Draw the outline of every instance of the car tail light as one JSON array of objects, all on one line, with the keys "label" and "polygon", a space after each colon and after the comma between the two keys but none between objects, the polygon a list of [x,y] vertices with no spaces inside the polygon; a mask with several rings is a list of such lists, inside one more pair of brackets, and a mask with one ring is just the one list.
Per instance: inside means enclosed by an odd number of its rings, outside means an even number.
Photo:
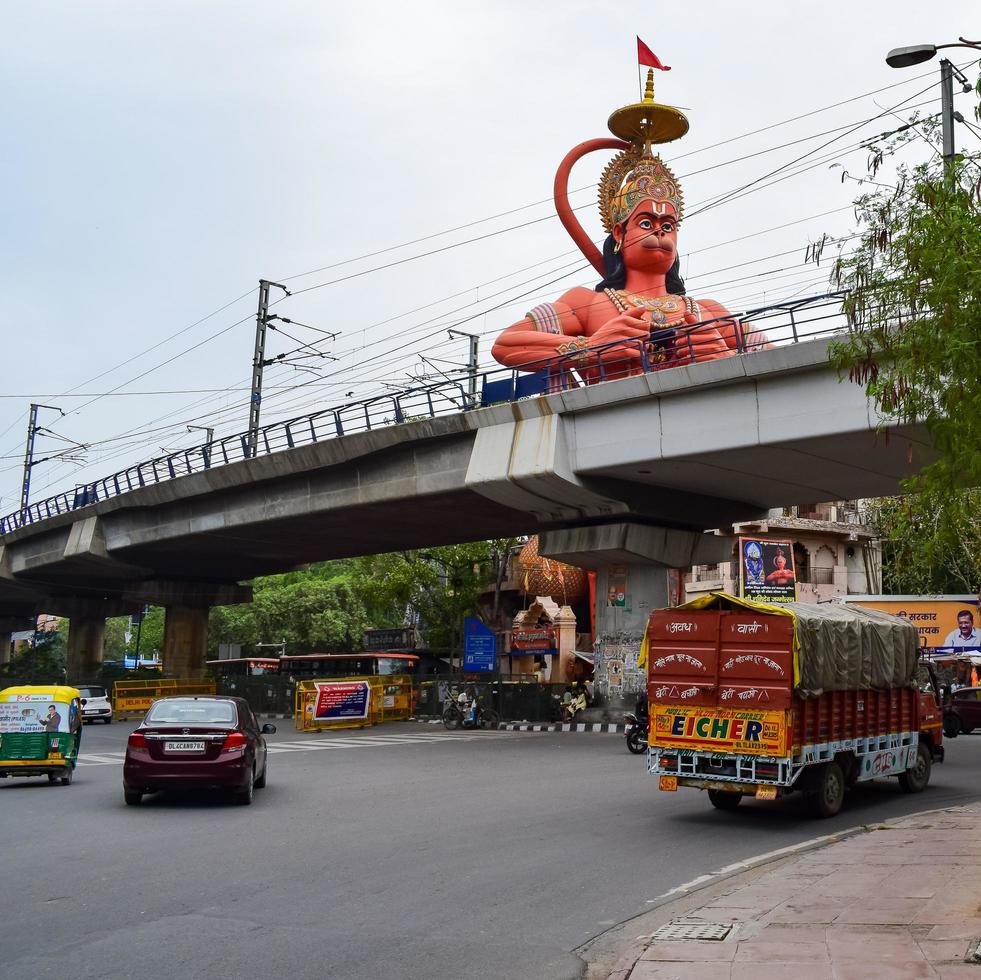
[{"label": "car tail light", "polygon": [[130,749],[146,750],[147,746],[144,734],[140,732],[135,732],[129,735],[127,744]]},{"label": "car tail light", "polygon": [[245,735],[239,732],[231,732],[226,737],[222,747],[223,752],[243,751],[247,743]]}]

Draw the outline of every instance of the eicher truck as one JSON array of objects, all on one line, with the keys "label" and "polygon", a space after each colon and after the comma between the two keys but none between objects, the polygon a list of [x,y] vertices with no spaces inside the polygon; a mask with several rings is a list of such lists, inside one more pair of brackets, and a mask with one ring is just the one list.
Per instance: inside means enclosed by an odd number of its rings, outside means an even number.
[{"label": "eicher truck", "polygon": [[846,788],[865,780],[895,775],[906,792],[920,792],[927,786],[934,760],[943,761],[941,692],[932,665],[920,662],[917,629],[903,619],[850,605],[789,603],[776,607],[715,592],[679,607],[653,611],[648,624],[647,653],[650,718],[648,767],[663,792],[689,786],[707,791],[712,805],[723,810],[735,808],[746,795],[770,800],[799,790],[816,816],[834,816],[841,808]]}]

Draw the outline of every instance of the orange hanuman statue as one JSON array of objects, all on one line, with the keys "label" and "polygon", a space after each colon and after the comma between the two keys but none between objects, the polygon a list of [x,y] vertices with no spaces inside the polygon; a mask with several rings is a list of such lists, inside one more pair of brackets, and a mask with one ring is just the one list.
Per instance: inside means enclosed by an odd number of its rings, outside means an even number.
[{"label": "orange hanuman statue", "polygon": [[[575,286],[555,302],[538,305],[521,320],[502,331],[493,347],[493,357],[506,366],[538,371],[555,355],[581,352],[575,363],[587,378],[595,376],[596,349],[621,340],[634,342],[602,353],[603,364],[615,368],[608,378],[639,370],[642,342],[656,341],[647,345],[648,354],[664,365],[724,357],[737,351],[739,324],[718,301],[688,298],[679,272],[678,227],[685,213],[680,183],[659,157],[651,155],[651,145],[676,139],[688,130],[688,121],[678,109],[653,102],[653,71],[649,71],[644,101],[615,111],[608,121],[611,131],[622,139],[597,138],[576,146],[564,159],[555,177],[554,196],[558,216],[580,249],[603,279],[595,289]],[[568,202],[567,182],[573,165],[584,155],[597,149],[616,149],[620,151],[606,168],[599,183],[599,211],[608,236],[602,255],[580,224]],[[765,339],[755,334],[751,346],[757,346]]]}]

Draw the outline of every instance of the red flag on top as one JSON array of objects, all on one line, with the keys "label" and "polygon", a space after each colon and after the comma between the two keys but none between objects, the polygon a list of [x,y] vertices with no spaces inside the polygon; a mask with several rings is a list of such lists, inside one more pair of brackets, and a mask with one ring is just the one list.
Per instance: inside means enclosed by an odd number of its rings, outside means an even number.
[{"label": "red flag on top", "polygon": [[642,40],[637,36],[638,60],[639,65],[643,65],[665,71],[671,70],[670,66],[663,65],[659,59]]}]

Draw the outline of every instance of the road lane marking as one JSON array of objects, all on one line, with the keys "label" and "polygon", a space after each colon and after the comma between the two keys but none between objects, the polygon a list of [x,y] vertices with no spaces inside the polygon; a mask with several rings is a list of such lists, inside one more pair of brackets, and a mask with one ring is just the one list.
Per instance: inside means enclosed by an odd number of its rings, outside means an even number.
[{"label": "road lane marking", "polygon": [[[389,734],[358,735],[321,738],[314,740],[292,740],[267,743],[267,753],[272,754],[294,752],[379,747],[394,747],[400,745],[434,744],[453,742],[470,742],[480,739],[495,739],[511,737],[505,732],[468,733],[464,732],[445,732],[447,733]],[[77,766],[121,765],[125,756],[125,751],[109,751],[96,753],[83,753],[78,757]]]}]

